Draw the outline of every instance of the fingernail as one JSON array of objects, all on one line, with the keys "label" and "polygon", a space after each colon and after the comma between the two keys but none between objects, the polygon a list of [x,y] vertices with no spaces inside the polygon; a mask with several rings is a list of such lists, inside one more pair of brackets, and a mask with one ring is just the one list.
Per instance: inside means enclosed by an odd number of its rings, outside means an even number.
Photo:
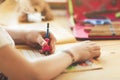
[{"label": "fingernail", "polygon": [[37,41],[41,46],[43,46],[47,44],[46,41],[45,41],[40,37],[39,38],[38,36]]},{"label": "fingernail", "polygon": [[47,44],[44,40],[41,44],[41,46],[43,46]]}]

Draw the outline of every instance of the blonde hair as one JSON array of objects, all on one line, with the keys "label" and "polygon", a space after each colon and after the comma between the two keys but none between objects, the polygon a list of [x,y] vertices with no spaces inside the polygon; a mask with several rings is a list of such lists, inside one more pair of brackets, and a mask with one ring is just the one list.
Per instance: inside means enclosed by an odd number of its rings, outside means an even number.
[{"label": "blonde hair", "polygon": [[16,0],[18,4],[18,10],[25,13],[34,13],[35,12],[34,8],[33,8],[30,0]]},{"label": "blonde hair", "polygon": [[18,19],[17,21],[19,14],[20,16],[21,12],[28,13],[34,13],[35,12],[33,7],[32,6],[30,1],[32,0],[5,0],[4,2],[0,4],[0,24],[4,24],[4,25],[17,23]]},{"label": "blonde hair", "polygon": [[32,5],[31,0],[7,0],[3,2],[3,5],[1,2],[0,7],[1,8],[5,8],[7,11],[7,7],[8,9],[12,7],[15,8],[16,8],[20,11],[27,13],[31,13],[35,12],[35,11]]}]

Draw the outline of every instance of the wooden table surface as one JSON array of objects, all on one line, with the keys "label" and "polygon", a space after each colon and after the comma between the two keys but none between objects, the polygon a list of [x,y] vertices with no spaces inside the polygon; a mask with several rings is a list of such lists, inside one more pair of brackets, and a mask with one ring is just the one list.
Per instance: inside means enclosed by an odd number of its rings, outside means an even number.
[{"label": "wooden table surface", "polygon": [[[97,42],[101,47],[101,55],[99,59],[103,67],[103,69],[97,70],[96,70],[81,72],[65,73],[59,75],[55,80],[120,80],[120,40],[99,40],[94,42]],[[63,26],[67,26],[67,23],[66,25],[65,21],[67,22],[66,18],[60,18],[62,19],[58,18],[61,20],[61,23],[63,19],[64,20],[63,25]],[[59,20],[58,22],[60,22]]]},{"label": "wooden table surface", "polygon": [[77,72],[67,73],[63,73],[58,76],[55,80],[120,80],[120,40],[101,40],[99,41],[94,41],[97,42],[101,47],[101,57],[99,58],[100,62],[103,66],[103,69],[98,70],[94,70],[82,72]]},{"label": "wooden table surface", "polygon": [[[64,73],[60,74],[59,76],[54,79],[55,80],[120,80],[120,40],[99,40],[94,42],[97,42],[101,47],[101,55],[99,59],[102,65],[103,65],[103,69],[95,70],[80,72]],[[62,18],[58,18],[56,22],[54,23],[58,22],[61,23],[59,24],[63,26],[61,27],[67,28],[69,28],[65,26],[68,26],[66,21],[67,21],[66,19]]]},{"label": "wooden table surface", "polygon": [[[103,65],[103,69],[95,70],[87,71],[83,72],[79,72],[65,73],[60,74],[59,76],[54,79],[55,80],[120,80],[120,40],[100,40],[96,41],[96,39],[95,42],[97,42],[101,47],[101,55],[99,59],[102,65]],[[62,24],[63,26],[61,27],[67,28],[66,25],[67,27],[66,19],[60,18],[54,23],[59,22],[61,26]]]}]

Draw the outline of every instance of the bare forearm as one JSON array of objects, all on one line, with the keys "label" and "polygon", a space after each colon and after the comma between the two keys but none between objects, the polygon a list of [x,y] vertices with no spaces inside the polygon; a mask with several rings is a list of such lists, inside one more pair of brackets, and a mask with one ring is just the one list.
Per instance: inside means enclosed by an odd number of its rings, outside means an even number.
[{"label": "bare forearm", "polygon": [[0,64],[3,66],[0,66],[0,71],[1,71],[11,80],[35,80],[33,78],[37,76],[33,75],[32,74],[32,73],[36,74],[36,71],[34,69],[36,68],[32,65],[33,64],[29,62],[19,53],[20,52],[10,46],[8,45],[9,46],[5,46],[1,48],[0,49]]},{"label": "bare forearm", "polygon": [[49,80],[55,77],[61,73],[72,63],[72,59],[71,59],[70,55],[69,55],[65,53],[61,52],[61,53],[56,54],[46,57],[42,59],[40,59],[36,62],[35,63],[36,67],[40,73],[38,73],[42,76],[42,80]]},{"label": "bare forearm", "polygon": [[35,62],[32,63],[27,61],[22,55],[21,56],[18,50],[17,52],[17,50],[10,47],[11,46],[5,46],[7,47],[0,48],[0,64],[3,66],[0,66],[0,71],[2,71],[7,76],[11,79],[14,80],[36,80],[34,79],[41,80],[49,80],[55,77],[66,69],[66,67],[68,67],[72,62],[72,61],[71,57],[67,54],[62,53],[56,54],[46,57],[40,59],[35,61]]},{"label": "bare forearm", "polygon": [[14,40],[16,44],[25,44],[25,36],[24,36],[26,32],[27,31],[21,30],[16,30],[12,29],[14,30],[10,29],[6,29],[7,31],[13,39]]}]

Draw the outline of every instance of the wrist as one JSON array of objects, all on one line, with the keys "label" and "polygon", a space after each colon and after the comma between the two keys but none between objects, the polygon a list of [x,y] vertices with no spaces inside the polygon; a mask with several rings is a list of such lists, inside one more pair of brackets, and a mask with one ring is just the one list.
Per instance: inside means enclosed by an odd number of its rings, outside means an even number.
[{"label": "wrist", "polygon": [[26,42],[25,37],[27,33],[27,32],[19,30],[14,31],[16,30],[8,30],[8,32],[15,42],[17,44],[25,44],[26,43],[25,40]]},{"label": "wrist", "polygon": [[15,36],[17,37],[14,38],[16,44],[26,44],[26,37],[25,39],[26,35],[26,32],[21,32],[23,31],[17,33],[19,34]]},{"label": "wrist", "polygon": [[71,57],[72,61],[72,63],[76,62],[76,60],[75,56],[72,52],[68,50],[64,50],[63,52],[67,54]]},{"label": "wrist", "polygon": [[14,47],[15,45],[13,40],[10,36],[4,29],[0,28],[0,39],[1,37],[0,42],[0,47],[7,46],[5,45],[10,45]]},{"label": "wrist", "polygon": [[21,39],[19,39],[21,43],[26,44],[27,44],[28,38],[28,34],[30,34],[30,32],[29,31],[25,31],[21,33]]}]

